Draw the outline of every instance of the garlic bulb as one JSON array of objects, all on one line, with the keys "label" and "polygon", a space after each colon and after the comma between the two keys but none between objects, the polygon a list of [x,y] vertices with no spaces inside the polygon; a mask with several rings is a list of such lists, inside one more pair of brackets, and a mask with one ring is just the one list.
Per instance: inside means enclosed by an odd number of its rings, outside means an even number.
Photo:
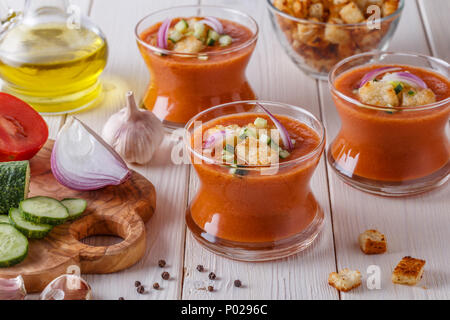
[{"label": "garlic bulb", "polygon": [[40,300],[92,300],[92,291],[90,285],[83,279],[79,276],[75,274],[64,274],[51,281],[47,286],[42,292],[40,296]]},{"label": "garlic bulb", "polygon": [[24,300],[25,297],[27,293],[26,292],[23,278],[19,274],[19,276],[15,278],[7,279],[0,278],[0,300]]},{"label": "garlic bulb", "polygon": [[126,95],[128,105],[110,117],[103,128],[102,137],[108,144],[116,150],[123,159],[131,163],[145,164],[150,161],[154,153],[161,143],[164,136],[164,130],[161,122],[151,111],[145,110],[139,110],[136,104],[134,97],[133,92],[129,91]]}]

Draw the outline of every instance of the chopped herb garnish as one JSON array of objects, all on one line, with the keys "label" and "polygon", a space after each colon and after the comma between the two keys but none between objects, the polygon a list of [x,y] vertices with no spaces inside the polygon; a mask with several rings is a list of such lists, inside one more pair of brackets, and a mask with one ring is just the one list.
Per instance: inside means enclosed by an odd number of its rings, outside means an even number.
[{"label": "chopped herb garnish", "polygon": [[414,91],[410,90],[408,91],[408,95],[412,96],[416,93]]},{"label": "chopped herb garnish", "polygon": [[402,84],[398,84],[394,89],[396,94],[398,94],[403,90],[403,86]]}]

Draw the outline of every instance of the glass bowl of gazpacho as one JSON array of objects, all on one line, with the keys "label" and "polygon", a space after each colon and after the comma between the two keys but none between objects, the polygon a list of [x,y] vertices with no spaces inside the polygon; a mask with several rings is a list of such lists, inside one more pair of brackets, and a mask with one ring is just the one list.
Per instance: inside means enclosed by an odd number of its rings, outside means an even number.
[{"label": "glass bowl of gazpacho", "polygon": [[186,224],[196,239],[209,250],[229,258],[246,261],[260,261],[277,259],[294,254],[308,247],[318,235],[324,220],[324,214],[310,187],[310,181],[324,150],[325,138],[324,127],[312,114],[301,108],[281,103],[260,101],[242,101],[220,105],[202,112],[189,121],[185,128],[184,142],[190,159],[199,178],[199,188],[186,213]]},{"label": "glass bowl of gazpacho", "polygon": [[193,5],[168,8],[151,14],[142,19],[136,26],[135,33],[139,49],[150,72],[151,79],[143,101],[146,108],[151,110],[169,127],[183,127],[193,116],[206,109],[213,106],[234,101],[255,99],[255,95],[245,76],[246,68],[256,45],[258,34],[258,26],[255,20],[248,15],[237,10],[218,6]]},{"label": "glass bowl of gazpacho", "polygon": [[450,171],[450,150],[449,135],[450,95],[449,64],[438,58],[414,54],[386,52],[373,52],[353,56],[342,61],[330,72],[329,79],[330,90],[341,120],[341,128],[331,145],[327,154],[330,165],[345,182],[364,191],[385,196],[405,196],[424,192],[444,184],[448,180]]}]

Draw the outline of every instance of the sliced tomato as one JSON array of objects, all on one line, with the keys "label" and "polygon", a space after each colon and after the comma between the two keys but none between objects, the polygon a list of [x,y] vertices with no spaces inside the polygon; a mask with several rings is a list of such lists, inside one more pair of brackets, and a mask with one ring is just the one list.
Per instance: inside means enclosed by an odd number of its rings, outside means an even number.
[{"label": "sliced tomato", "polygon": [[19,99],[11,95],[0,92],[0,162],[8,161],[29,160],[43,147],[48,138],[48,128],[45,121],[31,106]]}]

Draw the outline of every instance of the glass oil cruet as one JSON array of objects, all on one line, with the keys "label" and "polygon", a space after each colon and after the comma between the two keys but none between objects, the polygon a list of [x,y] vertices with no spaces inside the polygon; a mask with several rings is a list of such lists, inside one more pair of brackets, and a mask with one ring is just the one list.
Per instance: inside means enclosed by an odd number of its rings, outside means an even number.
[{"label": "glass oil cruet", "polygon": [[2,86],[2,91],[13,95],[27,102],[42,114],[61,114],[78,111],[95,105],[101,96],[102,88],[99,78],[106,65],[108,50],[107,42],[102,32],[86,18],[81,16],[81,9],[67,0],[26,0],[23,13],[11,10],[3,3],[0,13],[1,22],[0,31],[0,77],[3,81]]}]

